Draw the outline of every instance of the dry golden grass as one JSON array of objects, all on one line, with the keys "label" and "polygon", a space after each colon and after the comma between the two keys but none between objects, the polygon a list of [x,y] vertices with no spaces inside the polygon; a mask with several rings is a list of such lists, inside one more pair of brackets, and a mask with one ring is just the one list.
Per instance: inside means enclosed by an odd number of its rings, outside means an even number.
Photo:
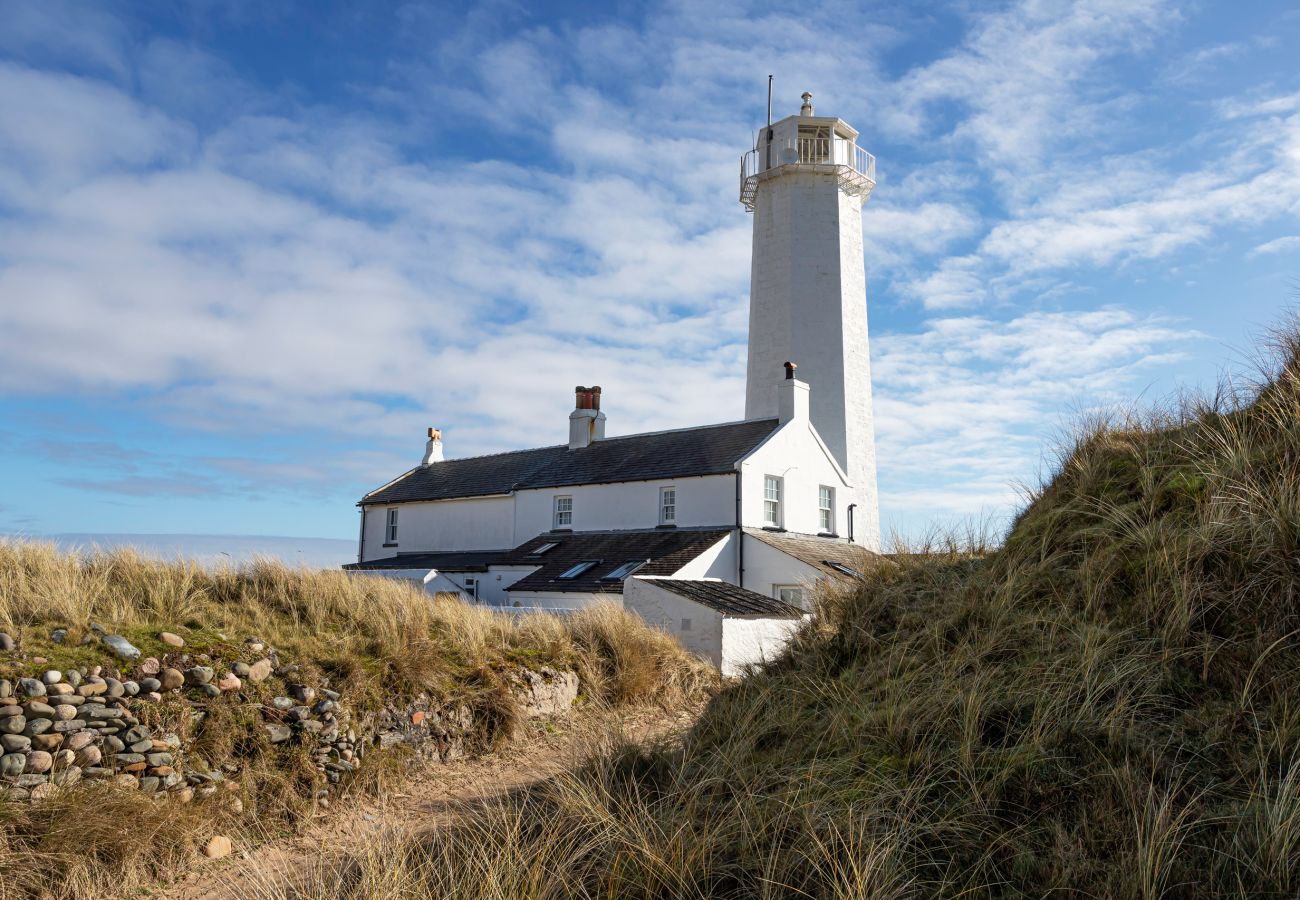
[{"label": "dry golden grass", "polygon": [[824,596],[819,620],[801,633],[786,656],[718,695],[680,749],[610,748],[586,768],[484,809],[464,825],[333,866],[297,897],[334,885],[343,898],[469,898],[1106,897],[1293,897],[1300,893],[1300,329],[1280,333],[1267,377],[1256,385],[1087,428],[1063,456],[1056,477],[1033,497],[1000,548],[951,542],[883,561],[856,588]]},{"label": "dry golden grass", "polygon": [[[184,636],[189,651],[228,660],[239,657],[245,637],[256,636],[276,648],[282,661],[302,666],[295,678],[340,689],[354,712],[420,694],[469,704],[475,713],[477,745],[484,750],[508,738],[519,713],[507,678],[516,667],[548,665],[578,670],[585,704],[614,704],[655,701],[669,706],[696,700],[716,686],[716,674],[672,639],[612,605],[565,616],[533,615],[518,617],[446,598],[434,599],[405,583],[328,571],[296,570],[268,562],[213,572],[187,562],[155,562],[126,551],[75,557],[40,543],[0,543],[0,629],[20,639],[22,653],[0,661],[0,677],[97,664],[117,665],[103,645],[78,641],[94,625],[124,635],[147,654],[174,652],[156,638],[163,629]],[[207,837],[220,830],[246,844],[295,826],[314,808],[319,779],[305,748],[272,747],[260,732],[257,704],[225,698],[196,726],[183,702],[156,704],[141,711],[149,724],[178,731],[195,754],[217,763],[236,758],[241,765],[238,815],[223,791],[213,800],[184,805],[91,785],[63,791],[53,800],[34,805],[0,802],[0,898],[38,896],[75,898],[118,895],[152,878],[184,870]],[[382,790],[392,771],[380,754],[371,754],[349,790]],[[71,632],[65,644],[52,643],[49,632],[61,626]],[[31,662],[36,655],[49,658],[48,665]],[[266,693],[274,683],[248,687]]]}]

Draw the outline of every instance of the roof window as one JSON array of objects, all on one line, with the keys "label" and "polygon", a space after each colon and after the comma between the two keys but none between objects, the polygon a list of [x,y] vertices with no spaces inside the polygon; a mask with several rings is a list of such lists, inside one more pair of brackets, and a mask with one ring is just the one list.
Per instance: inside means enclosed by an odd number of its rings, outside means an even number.
[{"label": "roof window", "polygon": [[621,580],[638,570],[646,564],[647,560],[631,560],[623,563],[602,577],[601,581],[612,581]]},{"label": "roof window", "polygon": [[589,570],[599,564],[600,560],[586,560],[578,563],[559,575],[557,579],[575,579]]},{"label": "roof window", "polygon": [[862,578],[860,573],[847,565],[829,560],[823,560],[823,564],[829,566],[837,571],[854,578]]},{"label": "roof window", "polygon": [[529,553],[528,556],[534,557],[541,556],[545,554],[559,546],[559,542],[548,542],[539,546]]}]

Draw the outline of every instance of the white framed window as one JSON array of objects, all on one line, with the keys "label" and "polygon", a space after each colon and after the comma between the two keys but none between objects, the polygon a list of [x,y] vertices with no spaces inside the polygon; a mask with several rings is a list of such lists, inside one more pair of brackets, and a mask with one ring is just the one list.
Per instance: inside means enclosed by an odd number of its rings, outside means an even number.
[{"label": "white framed window", "polygon": [[602,577],[602,581],[611,581],[622,580],[646,564],[647,560],[631,560],[623,563]]},{"label": "white framed window", "polygon": [[763,521],[765,526],[781,527],[782,478],[776,476],[766,475],[764,481]]},{"label": "white framed window", "polygon": [[573,579],[578,577],[592,568],[599,564],[600,560],[586,560],[576,564],[558,576],[559,579]]},{"label": "white framed window", "polygon": [[388,508],[386,514],[385,544],[397,543],[398,527],[398,516],[399,510],[395,508]]},{"label": "white framed window", "polygon": [[676,496],[675,487],[660,487],[659,518],[660,524],[675,524],[676,520]]},{"label": "white framed window", "polygon": [[553,528],[567,528],[572,526],[573,499],[572,496],[556,496],[554,500],[554,505]]},{"label": "white framed window", "polygon": [[470,597],[476,599],[478,598],[478,581],[476,577],[465,577],[464,587],[465,593]]},{"label": "white framed window", "polygon": [[818,495],[818,520],[820,532],[834,533],[835,518],[834,511],[834,488],[821,484]]},{"label": "white framed window", "polygon": [[686,632],[692,630],[692,620],[689,618],[681,618],[681,631]]},{"label": "white framed window", "polygon": [[804,599],[804,589],[798,586],[788,585],[776,585],[774,589],[775,598],[785,603],[802,608]]}]

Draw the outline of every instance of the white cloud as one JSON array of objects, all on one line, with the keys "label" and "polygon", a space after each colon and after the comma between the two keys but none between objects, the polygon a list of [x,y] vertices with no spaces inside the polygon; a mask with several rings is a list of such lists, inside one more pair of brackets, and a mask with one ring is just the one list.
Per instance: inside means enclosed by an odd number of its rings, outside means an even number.
[{"label": "white cloud", "polygon": [[1300,236],[1284,236],[1266,242],[1255,247],[1247,255],[1253,257],[1264,255],[1292,253],[1300,253]]},{"label": "white cloud", "polygon": [[1018,499],[1020,489],[1042,471],[1044,438],[1071,425],[1069,417],[1128,401],[1143,381],[1182,356],[1202,336],[1173,322],[1141,317],[1116,307],[1092,311],[1021,314],[1005,321],[975,316],[932,319],[920,333],[876,336],[873,348],[876,424],[884,516],[914,529],[919,517],[954,522],[973,514],[1005,516]]}]

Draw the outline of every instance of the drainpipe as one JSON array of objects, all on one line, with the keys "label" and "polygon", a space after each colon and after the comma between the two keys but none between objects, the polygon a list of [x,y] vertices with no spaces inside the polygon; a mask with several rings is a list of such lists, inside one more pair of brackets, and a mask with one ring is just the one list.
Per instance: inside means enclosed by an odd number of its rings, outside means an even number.
[{"label": "drainpipe", "polygon": [[360,563],[364,562],[364,538],[365,516],[366,514],[364,505],[358,504],[360,512],[360,522],[358,548],[358,557],[357,562]]},{"label": "drainpipe", "polygon": [[847,508],[848,526],[848,542],[852,543],[854,539],[854,514],[857,504],[852,502]]},{"label": "drainpipe", "polygon": [[744,535],[742,523],[742,474],[738,467],[735,474],[736,496],[736,520],[737,550],[737,585],[743,588],[744,572],[744,545],[743,541]]}]

